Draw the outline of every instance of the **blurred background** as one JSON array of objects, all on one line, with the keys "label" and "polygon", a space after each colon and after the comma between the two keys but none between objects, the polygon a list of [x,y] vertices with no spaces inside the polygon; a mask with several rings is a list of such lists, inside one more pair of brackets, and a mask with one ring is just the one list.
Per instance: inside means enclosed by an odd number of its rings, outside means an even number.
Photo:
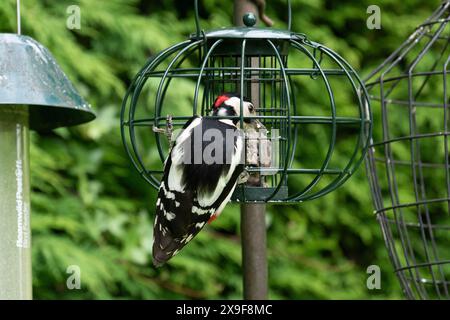
[{"label": "blurred background", "polygon": [[[193,1],[179,0],[22,0],[22,32],[36,39],[48,48],[79,91],[92,105],[98,116],[98,120],[86,125],[41,133],[32,133],[31,155],[32,193],[33,285],[35,299],[182,299],[240,299],[242,295],[241,254],[239,230],[239,205],[230,204],[219,219],[207,228],[164,268],[154,269],[151,263],[152,225],[156,192],[139,177],[126,155],[121,142],[119,127],[119,114],[123,96],[134,75],[150,56],[175,43],[185,40],[189,34],[195,31]],[[343,187],[325,197],[298,205],[267,207],[270,299],[398,299],[403,297],[385,248],[380,229],[374,214],[368,185],[363,166]],[[438,6],[440,0],[425,1],[415,0],[342,0],[293,0],[293,30],[307,34],[310,39],[322,43],[338,52],[358,70],[363,78],[380,63]],[[208,29],[231,25],[232,0],[200,0],[200,10],[203,28]],[[16,32],[15,0],[3,0],[0,9],[0,32]],[[286,4],[284,0],[267,0],[267,13],[276,23],[277,28],[285,28]],[[70,264],[81,267],[81,290],[68,290],[66,286],[67,268]],[[374,4],[381,8],[381,30],[370,30],[366,27],[367,7]],[[366,268],[377,264],[381,269],[381,290],[368,290]],[[80,7],[82,28],[71,30],[65,24],[72,12],[66,9],[73,4]],[[190,105],[189,85],[170,98],[178,105]],[[322,94],[311,92],[311,96]]]}]

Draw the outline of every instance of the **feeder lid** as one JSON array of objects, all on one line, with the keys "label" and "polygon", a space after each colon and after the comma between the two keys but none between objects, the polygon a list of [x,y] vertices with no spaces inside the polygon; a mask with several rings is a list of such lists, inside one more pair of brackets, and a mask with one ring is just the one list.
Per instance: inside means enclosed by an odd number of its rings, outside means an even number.
[{"label": "feeder lid", "polygon": [[95,115],[90,106],[80,95],[60,68],[48,49],[30,37],[16,34],[0,34],[0,108],[4,105],[29,106],[30,120],[30,129],[39,130],[46,130],[64,126],[76,125],[93,120]]},{"label": "feeder lid", "polygon": [[[224,38],[233,39],[258,39],[281,40],[289,40],[293,38],[293,34],[291,31],[278,29],[268,28],[244,27],[231,27],[229,28],[224,28],[208,31],[207,31],[199,37],[205,37],[209,39],[220,39]],[[197,34],[193,34],[190,38],[197,38]]]}]

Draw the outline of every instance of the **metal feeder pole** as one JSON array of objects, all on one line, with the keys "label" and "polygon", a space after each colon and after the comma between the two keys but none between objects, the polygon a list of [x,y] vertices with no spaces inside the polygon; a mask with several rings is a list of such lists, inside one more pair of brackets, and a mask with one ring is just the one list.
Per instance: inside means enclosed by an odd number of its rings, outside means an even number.
[{"label": "metal feeder pole", "polygon": [[30,208],[29,136],[28,121],[28,111],[27,107],[7,106],[0,106],[0,113],[0,300],[19,300],[32,299],[31,253]]},{"label": "metal feeder pole", "polygon": [[[244,299],[249,300],[264,300],[268,298],[268,272],[266,246],[266,227],[265,218],[266,204],[241,204],[241,229],[242,253],[243,275]],[[238,26],[244,25],[242,19],[245,14],[250,12],[255,14],[259,18],[258,9],[253,1],[247,0],[234,0],[234,24]],[[252,92],[252,102],[257,108],[259,105],[259,83],[254,83],[251,88]],[[259,58],[251,58],[252,67],[258,67],[259,62]]]}]

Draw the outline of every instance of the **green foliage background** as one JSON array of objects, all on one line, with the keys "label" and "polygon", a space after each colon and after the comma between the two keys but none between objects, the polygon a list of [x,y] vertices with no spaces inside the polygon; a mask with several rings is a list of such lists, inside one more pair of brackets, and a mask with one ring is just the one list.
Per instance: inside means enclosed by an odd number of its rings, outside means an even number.
[{"label": "green foliage background", "polygon": [[[87,299],[132,298],[140,299],[187,298],[242,298],[241,259],[239,236],[239,206],[229,205],[220,219],[202,233],[164,268],[153,269],[150,259],[155,192],[135,173],[121,145],[118,117],[123,96],[130,81],[149,56],[185,38],[194,30],[193,1],[169,0],[24,0],[22,4],[23,31],[48,47],[81,94],[92,104],[98,116],[97,121],[79,127],[59,129],[48,133],[33,133],[31,146],[33,261],[34,297],[38,299]],[[372,213],[372,204],[364,170],[362,169],[339,190],[320,199],[295,206],[269,206],[267,218],[270,283],[270,299],[362,299],[403,298],[388,258],[379,227]],[[293,0],[293,29],[308,34],[309,38],[334,49],[348,60],[362,75],[366,75],[403,41],[419,23],[427,17],[440,1],[358,0],[335,1],[327,0]],[[232,1],[202,0],[202,24],[206,29],[231,24]],[[0,32],[15,32],[15,0],[3,0],[0,9]],[[366,288],[366,268],[373,264],[380,265],[382,272],[382,289],[371,291]],[[82,270],[82,290],[66,290],[66,267],[77,264]],[[278,28],[284,26],[286,6],[283,0],[268,0],[268,13],[276,22]],[[367,7],[372,4],[380,6],[382,14],[382,30],[366,29]],[[66,28],[67,8],[70,4],[81,7],[81,30],[72,31]],[[180,92],[177,103],[189,105],[188,95]]]}]

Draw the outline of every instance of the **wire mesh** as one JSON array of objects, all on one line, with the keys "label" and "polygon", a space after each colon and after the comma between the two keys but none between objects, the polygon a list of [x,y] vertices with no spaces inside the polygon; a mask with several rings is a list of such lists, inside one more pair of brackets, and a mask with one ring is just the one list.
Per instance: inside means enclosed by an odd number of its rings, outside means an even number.
[{"label": "wire mesh", "polygon": [[450,299],[450,182],[448,142],[448,102],[447,75],[450,58],[450,50],[449,46],[450,30],[448,24],[450,16],[450,1],[444,1],[434,13],[392,54],[367,78],[366,84],[374,106],[374,122],[380,126],[374,132],[383,134],[373,137],[366,164],[375,206],[375,212],[381,227],[390,257],[406,297],[412,299]]}]

